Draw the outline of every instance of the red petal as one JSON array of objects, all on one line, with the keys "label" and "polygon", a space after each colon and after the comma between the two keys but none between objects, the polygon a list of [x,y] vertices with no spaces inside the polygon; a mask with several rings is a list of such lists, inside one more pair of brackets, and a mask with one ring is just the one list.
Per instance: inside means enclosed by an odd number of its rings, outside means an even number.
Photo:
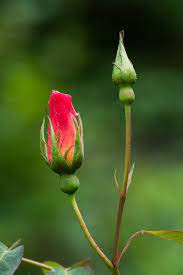
[{"label": "red petal", "polygon": [[[72,104],[72,98],[70,95],[61,93],[57,91],[52,91],[52,93],[49,100],[49,116],[53,126],[54,131],[56,138],[58,141],[58,146],[63,157],[64,157],[66,153],[66,159],[68,163],[72,163],[74,153],[74,149],[76,134],[75,126],[73,121],[72,118],[71,113],[74,117],[78,116]],[[51,163],[52,158],[51,147],[51,143],[50,130],[48,126],[48,159]]]}]

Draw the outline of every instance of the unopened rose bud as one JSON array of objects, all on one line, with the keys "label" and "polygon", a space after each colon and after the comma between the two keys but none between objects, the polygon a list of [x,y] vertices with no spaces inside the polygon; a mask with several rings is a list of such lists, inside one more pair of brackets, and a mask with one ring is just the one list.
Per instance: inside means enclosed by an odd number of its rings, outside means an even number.
[{"label": "unopened rose bud", "polygon": [[130,104],[134,101],[135,97],[134,93],[132,89],[132,86],[135,82],[137,78],[133,65],[129,59],[126,52],[123,41],[123,32],[120,32],[119,37],[119,43],[115,61],[113,64],[112,80],[118,87],[120,91],[119,97],[123,104]]},{"label": "unopened rose bud", "polygon": [[44,120],[41,129],[40,143],[41,147],[41,153],[44,159],[51,169],[60,175],[69,175],[74,174],[77,169],[81,166],[84,154],[83,149],[83,143],[82,124],[80,116],[75,110],[72,104],[72,99],[70,95],[61,93],[57,91],[52,91],[49,101],[49,111],[47,131],[47,141],[46,141],[44,133],[45,124]]}]

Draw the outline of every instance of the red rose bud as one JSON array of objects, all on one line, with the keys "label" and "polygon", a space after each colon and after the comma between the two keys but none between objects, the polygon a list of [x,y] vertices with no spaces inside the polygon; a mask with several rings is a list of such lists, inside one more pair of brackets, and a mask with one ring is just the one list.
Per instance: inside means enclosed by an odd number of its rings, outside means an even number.
[{"label": "red rose bud", "polygon": [[47,143],[44,135],[44,129],[45,123],[44,119],[41,129],[41,138],[40,136],[41,153],[43,157],[46,162],[52,169],[52,170],[61,175],[65,174],[69,175],[74,173],[81,165],[83,158],[84,153],[83,150],[83,141],[82,124],[80,116],[75,110],[72,104],[72,99],[70,95],[61,93],[57,91],[52,91],[49,101],[49,114],[48,119],[49,119],[47,131]]}]

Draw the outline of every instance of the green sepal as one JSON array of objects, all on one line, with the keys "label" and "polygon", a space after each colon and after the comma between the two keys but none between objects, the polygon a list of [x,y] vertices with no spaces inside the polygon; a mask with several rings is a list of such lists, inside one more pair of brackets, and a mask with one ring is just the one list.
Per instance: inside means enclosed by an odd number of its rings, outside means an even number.
[{"label": "green sepal", "polygon": [[52,158],[51,167],[53,171],[59,174],[62,174],[68,172],[69,168],[65,160],[62,156],[58,147],[57,142],[54,131],[53,126],[51,122],[50,118],[47,119],[49,119],[50,129],[51,138],[52,146]]},{"label": "green sepal", "polygon": [[118,85],[130,86],[131,85],[135,82],[137,78],[136,73],[134,69],[133,65],[129,59],[124,46],[123,39],[124,32],[123,31],[119,33],[119,43],[115,61],[113,64],[113,67],[112,78],[115,84]]},{"label": "green sepal", "polygon": [[43,119],[43,122],[41,126],[40,135],[40,147],[41,155],[47,164],[50,162],[48,162],[47,151],[47,144],[45,138],[44,133],[45,119]]},{"label": "green sepal", "polygon": [[74,153],[72,165],[73,171],[76,171],[81,166],[83,159],[84,156],[83,151],[83,146],[82,131],[81,133],[82,129],[81,118],[79,120],[79,125],[78,123],[76,119],[77,118],[72,117],[73,121],[75,125],[76,132],[76,136],[74,149]]},{"label": "green sepal", "polygon": [[78,112],[78,123],[80,135],[80,139],[82,152],[83,157],[84,159],[84,148],[83,133],[83,126],[80,114]]}]

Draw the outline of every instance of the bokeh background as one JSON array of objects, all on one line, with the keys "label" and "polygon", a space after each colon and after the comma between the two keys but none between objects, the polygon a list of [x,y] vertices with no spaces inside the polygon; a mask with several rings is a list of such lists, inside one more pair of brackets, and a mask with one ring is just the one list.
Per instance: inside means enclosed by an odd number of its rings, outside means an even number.
[{"label": "bokeh background", "polygon": [[[179,0],[161,0],[156,2],[141,0],[113,0],[108,1],[84,0],[13,0],[0,1],[0,60],[1,64],[0,121],[1,128],[0,145],[0,240],[8,245],[20,238],[25,246],[25,257],[41,261],[46,260],[54,260],[67,266],[84,258],[91,257],[93,266],[99,275],[110,274],[90,248],[81,231],[70,206],[66,195],[60,192],[58,176],[52,173],[41,159],[39,149],[39,131],[51,89],[68,92],[72,95],[75,108],[80,112],[84,126],[85,160],[78,174],[81,182],[80,188],[77,194],[77,199],[87,223],[93,235],[110,257],[112,253],[118,196],[113,177],[115,168],[120,179],[122,169],[124,134],[124,114],[118,100],[118,93],[111,80],[112,61],[114,60],[118,42],[118,31],[125,29],[125,45],[138,75],[138,80],[134,87],[136,99],[133,109],[133,160],[135,164],[135,170],[125,210],[123,236],[123,240],[133,233],[141,229],[183,229],[183,116],[183,2]],[[167,241],[149,237],[141,237],[133,242],[121,265],[121,274],[132,275],[176,275],[183,274],[183,247]],[[22,264],[16,275],[42,274],[39,269]]]}]

